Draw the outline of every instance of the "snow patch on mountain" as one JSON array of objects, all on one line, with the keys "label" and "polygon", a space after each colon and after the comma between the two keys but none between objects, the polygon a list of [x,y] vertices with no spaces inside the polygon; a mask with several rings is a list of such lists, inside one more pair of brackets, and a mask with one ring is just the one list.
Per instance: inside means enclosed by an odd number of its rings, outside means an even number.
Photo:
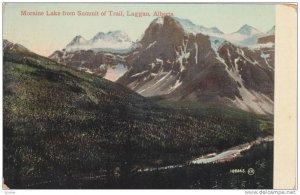
[{"label": "snow patch on mountain", "polygon": [[228,41],[237,45],[243,46],[247,46],[256,44],[257,43],[257,39],[265,34],[257,29],[251,26],[246,24],[242,26],[239,30],[233,33],[227,34],[225,34],[217,28],[216,27],[208,28],[201,25],[197,25],[187,19],[182,19],[175,17],[173,18],[178,21],[181,25],[186,33],[191,33],[195,35],[195,34],[199,33],[210,36],[211,37],[217,37]]},{"label": "snow patch on mountain", "polygon": [[258,38],[264,35],[265,34],[251,26],[247,25],[243,25],[238,31],[230,34],[224,35],[223,38],[232,43],[237,44],[235,45],[246,46],[258,44],[257,43]]},{"label": "snow patch on mountain", "polygon": [[274,70],[274,68],[269,64],[268,59],[270,58],[270,54],[265,54],[262,50],[261,52],[261,56],[265,61],[267,65],[270,70]]},{"label": "snow patch on mountain", "polygon": [[180,70],[181,72],[185,70],[186,69],[185,64],[190,55],[190,52],[187,52],[187,46],[188,40],[185,44],[183,41],[183,45],[178,48],[181,50],[177,51],[176,52],[176,63],[177,61],[180,65]]},{"label": "snow patch on mountain", "polygon": [[157,18],[152,22],[163,25],[164,23],[164,21],[163,17],[159,17]]},{"label": "snow patch on mountain", "polygon": [[131,76],[131,78],[139,77],[139,76],[143,75],[148,72],[150,71],[146,70],[144,71],[143,71],[139,73],[137,73]]},{"label": "snow patch on mountain", "polygon": [[178,78],[173,86],[172,85],[168,92],[169,93],[173,92],[176,88],[177,89],[181,84],[182,86],[182,80],[181,82],[179,78]]},{"label": "snow patch on mountain", "polygon": [[[230,101],[236,106],[246,111],[253,112],[259,114],[272,114],[273,112],[274,103],[273,102],[270,98],[263,94],[255,91],[247,89],[244,84],[244,81],[241,76],[238,64],[239,61],[243,61],[245,60],[253,64],[254,65],[258,65],[257,61],[252,61],[244,55],[244,53],[242,49],[238,48],[238,54],[241,56],[234,59],[234,62],[230,61],[233,65],[233,66],[226,64],[225,60],[221,57],[220,56],[217,49],[218,48],[217,46],[213,47],[212,47],[216,55],[216,59],[220,61],[225,67],[225,69],[229,76],[240,85],[238,87],[241,98],[236,96],[234,100]],[[229,50],[227,50],[227,54],[231,59],[231,55]],[[228,67],[233,67],[229,69]]]},{"label": "snow patch on mountain", "polygon": [[68,47],[69,46],[78,44],[78,45],[82,44],[86,44],[87,42],[88,41],[81,36],[82,35],[77,35],[77,37],[76,35],[74,39],[73,37],[73,40],[66,46]]},{"label": "snow patch on mountain", "polygon": [[134,45],[136,45],[131,40],[127,34],[121,31],[111,31],[106,33],[100,32],[93,37],[92,39],[88,40],[84,39],[83,37],[79,35],[74,38],[64,49],[68,52],[73,52],[79,50],[88,50],[101,51],[116,52],[125,53],[130,51],[134,49]]},{"label": "snow patch on mountain", "polygon": [[242,26],[236,33],[238,34],[250,36],[259,34],[263,34],[262,32],[255,28],[246,24]]},{"label": "snow patch on mountain", "polygon": [[275,47],[275,43],[269,42],[268,43],[258,44],[256,44],[248,46],[249,49],[254,50],[265,48],[274,48]]},{"label": "snow patch on mountain", "polygon": [[195,62],[197,65],[198,61],[198,44],[196,43],[194,43],[195,49],[196,50],[195,53]]},{"label": "snow patch on mountain", "polygon": [[119,63],[115,66],[109,66],[106,73],[104,78],[108,80],[115,81],[125,74],[128,70],[128,68],[124,65]]},{"label": "snow patch on mountain", "polygon": [[146,50],[150,48],[156,44],[156,41],[155,41],[151,43],[146,47],[145,51]]},{"label": "snow patch on mountain", "polygon": [[175,17],[173,17],[174,19],[180,23],[186,33],[190,33],[195,34],[200,33],[206,35],[215,36],[219,36],[223,34],[224,33],[217,28],[216,27],[208,28],[201,25],[197,25],[192,22],[191,21],[187,19],[183,19]]},{"label": "snow patch on mountain", "polygon": [[148,81],[143,86],[138,89],[133,89],[135,90],[140,94],[147,97],[147,96],[151,96],[164,95],[170,93],[170,86],[172,86],[175,82],[176,84],[176,76],[174,75],[172,75],[172,70],[168,72],[165,72],[161,70],[155,76],[155,77]]},{"label": "snow patch on mountain", "polygon": [[[253,45],[257,43],[257,39],[265,34],[257,29],[251,26],[246,24],[242,26],[239,30],[233,33],[227,34],[225,34],[217,28],[216,27],[208,28],[201,25],[197,25],[187,19],[182,19],[174,17],[174,19],[178,21],[181,25],[186,33],[190,33],[195,34],[199,33],[210,36],[221,38],[238,45],[242,46],[246,46]],[[274,29],[271,29],[268,33],[273,34],[271,33],[275,33]]]}]

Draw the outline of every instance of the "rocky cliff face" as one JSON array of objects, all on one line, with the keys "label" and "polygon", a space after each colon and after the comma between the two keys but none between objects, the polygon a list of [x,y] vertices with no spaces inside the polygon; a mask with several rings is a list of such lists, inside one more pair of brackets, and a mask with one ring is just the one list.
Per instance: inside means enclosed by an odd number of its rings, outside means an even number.
[{"label": "rocky cliff face", "polygon": [[19,44],[15,43],[13,43],[5,39],[3,41],[3,52],[8,52],[12,51],[17,52],[30,52],[27,48]]},{"label": "rocky cliff face", "polygon": [[267,113],[273,113],[274,84],[274,61],[271,57],[272,50],[265,48],[251,50],[247,48],[239,48],[229,43],[226,43],[219,47],[218,52],[221,61],[225,66],[228,75],[231,79],[235,81],[239,91],[240,96],[236,97],[232,102],[237,106],[245,110],[253,112],[262,114]]},{"label": "rocky cliff face", "polygon": [[117,81],[145,96],[163,96],[169,99],[179,101],[201,101],[220,102],[236,106],[244,110],[261,114],[273,113],[274,67],[274,47],[269,47],[249,48],[236,46],[223,39],[201,34],[186,33],[180,23],[175,19],[171,17],[166,17],[154,20],[145,31],[145,35],[140,42],[138,48],[131,53],[126,59],[127,63],[130,67],[129,71]]},{"label": "rocky cliff face", "polygon": [[124,60],[124,53],[130,52],[135,47],[135,43],[130,40],[129,36],[125,33],[121,31],[112,31],[105,33],[101,32],[97,33],[94,37],[89,40],[87,40],[83,37],[79,35],[75,37],[67,44],[63,50],[58,50],[49,56],[49,58],[65,65],[90,73],[95,74],[99,76],[104,77],[110,80],[114,81],[124,74],[128,70]]},{"label": "rocky cliff face", "polygon": [[65,65],[71,67],[90,73],[95,74],[99,76],[104,77],[110,80],[114,81],[124,74],[128,69],[125,63],[124,56],[115,54],[99,52],[97,52],[90,50],[81,50],[70,52],[65,51],[67,50],[59,51],[58,50],[49,56],[49,58]]},{"label": "rocky cliff face", "polygon": [[210,46],[209,37],[201,34],[194,35],[185,33],[179,22],[170,17],[165,17],[163,22],[156,21],[152,22],[146,31],[144,36],[140,43],[140,47],[130,55],[126,60],[128,64],[132,67],[118,82],[123,83],[145,96],[162,95],[170,94],[179,88],[186,88],[188,84],[194,81],[199,75],[194,73],[203,73],[209,69],[214,69],[215,65],[217,61],[214,57],[214,53]]},{"label": "rocky cliff face", "polygon": [[264,36],[259,38],[258,41],[259,45],[260,44],[275,43],[275,35],[267,35],[269,36]]},{"label": "rocky cliff face", "polygon": [[[140,41],[133,44],[125,33],[119,31],[106,33],[98,33],[92,40],[86,40],[80,36],[75,37],[66,47],[63,51],[56,51],[49,58],[66,65],[118,82],[139,93],[144,96],[161,96],[170,100],[179,101],[190,101],[213,102],[231,105],[252,112],[260,114],[268,114],[273,113],[274,85],[274,43],[264,41],[266,36],[275,36],[275,26],[266,34],[248,25],[244,25],[236,33],[225,34],[216,28],[209,28],[195,25],[190,21],[168,16],[158,18],[151,22]],[[106,45],[122,45],[130,42],[132,44],[126,54],[121,52],[104,51],[100,49],[107,49]],[[92,43],[99,49],[87,49],[69,50],[78,46],[85,46]]]}]

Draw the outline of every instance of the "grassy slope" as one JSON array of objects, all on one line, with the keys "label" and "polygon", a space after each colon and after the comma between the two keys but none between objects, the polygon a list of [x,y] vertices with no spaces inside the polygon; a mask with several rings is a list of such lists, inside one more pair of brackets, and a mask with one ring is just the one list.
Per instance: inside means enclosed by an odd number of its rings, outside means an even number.
[{"label": "grassy slope", "polygon": [[39,181],[63,180],[87,176],[104,174],[113,177],[118,174],[125,175],[139,166],[151,166],[159,164],[175,164],[208,152],[216,151],[254,139],[258,136],[272,133],[272,120],[267,117],[262,117],[229,108],[215,108],[198,105],[178,104],[163,102],[158,102],[147,99],[119,85],[92,75],[67,68],[41,56],[31,53],[5,52],[4,57],[4,172],[4,177],[8,186],[16,188],[26,188]]}]

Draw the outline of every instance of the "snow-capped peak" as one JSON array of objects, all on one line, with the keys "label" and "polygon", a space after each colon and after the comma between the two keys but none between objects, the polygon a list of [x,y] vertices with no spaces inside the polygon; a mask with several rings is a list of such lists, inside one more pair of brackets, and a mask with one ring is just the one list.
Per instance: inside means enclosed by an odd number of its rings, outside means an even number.
[{"label": "snow-capped peak", "polygon": [[173,18],[185,26],[196,26],[193,22],[188,19],[183,19],[175,17],[173,17]]},{"label": "snow-capped peak", "polygon": [[77,37],[76,35],[68,45],[83,44],[85,44],[87,42],[86,39],[84,39],[81,35],[77,35]]},{"label": "snow-capped peak", "polygon": [[154,23],[163,25],[164,23],[164,18],[163,17],[159,17],[157,18],[152,22]]},{"label": "snow-capped peak", "polygon": [[221,34],[225,34],[223,32],[216,27],[211,27],[213,28],[210,28],[213,32]]},{"label": "snow-capped peak", "polygon": [[117,30],[119,31],[110,31],[106,33],[100,32],[95,35],[92,40],[94,42],[98,41],[99,39],[109,41],[122,42],[126,42],[131,41],[129,37],[125,32],[121,31]]},{"label": "snow-capped peak", "polygon": [[105,36],[105,33],[101,32],[99,32],[92,38],[95,39],[99,39]]},{"label": "snow-capped peak", "polygon": [[246,24],[242,26],[236,33],[244,35],[250,35],[263,34],[262,32],[253,27]]},{"label": "snow-capped peak", "polygon": [[189,33],[198,34],[196,33],[201,33],[206,35],[215,36],[221,35],[224,33],[218,29],[219,28],[213,27],[209,28],[201,25],[197,25],[192,22],[188,19],[183,19],[175,17],[173,17],[175,20],[179,22],[185,31],[185,32]]},{"label": "snow-capped peak", "polygon": [[264,35],[264,33],[249,25],[245,24],[237,31],[233,33],[224,35],[223,38],[228,41],[234,44],[241,46],[250,46],[256,44],[258,40],[258,38]]},{"label": "snow-capped peak", "polygon": [[85,40],[82,36],[79,35],[74,38],[66,47],[66,51],[87,50],[91,49],[97,51],[119,52],[121,53],[129,51],[132,49],[134,44],[126,33],[122,31],[118,30],[116,31],[110,31],[106,33],[102,32],[97,33],[93,38],[89,40]]}]

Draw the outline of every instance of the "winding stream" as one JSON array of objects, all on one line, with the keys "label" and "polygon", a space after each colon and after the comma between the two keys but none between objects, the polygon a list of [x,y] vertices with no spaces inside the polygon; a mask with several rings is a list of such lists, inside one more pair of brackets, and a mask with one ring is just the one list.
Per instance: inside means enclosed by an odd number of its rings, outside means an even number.
[{"label": "winding stream", "polygon": [[169,169],[178,168],[190,165],[191,164],[199,164],[216,163],[228,161],[230,161],[234,159],[242,156],[241,153],[243,151],[249,150],[252,146],[261,144],[263,142],[269,142],[274,140],[272,136],[269,136],[265,137],[260,137],[258,138],[254,141],[239,145],[228,149],[220,153],[211,153],[189,161],[183,164],[173,165],[166,166],[153,168],[154,167],[149,168],[139,169],[138,172],[156,171]]}]

